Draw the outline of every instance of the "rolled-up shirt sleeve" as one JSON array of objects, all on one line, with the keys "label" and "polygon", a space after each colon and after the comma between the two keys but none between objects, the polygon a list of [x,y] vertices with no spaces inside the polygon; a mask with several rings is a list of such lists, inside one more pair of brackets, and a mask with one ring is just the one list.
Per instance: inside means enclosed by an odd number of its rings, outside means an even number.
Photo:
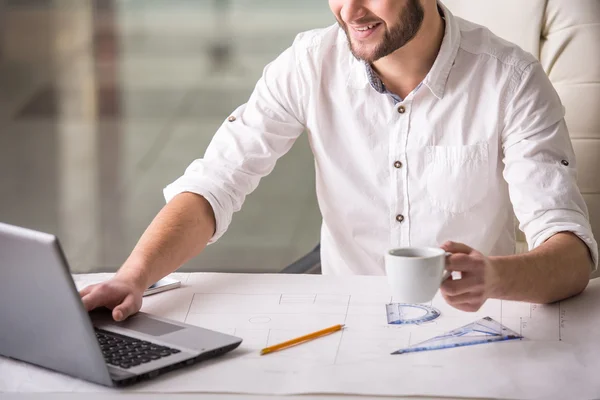
[{"label": "rolled-up shirt sleeve", "polygon": [[520,71],[516,73],[507,97],[502,135],[502,144],[504,155],[504,177],[508,184],[510,197],[520,228],[525,234],[530,249],[536,248],[556,233],[568,231],[578,236],[588,247],[593,261],[594,269],[598,267],[598,247],[592,233],[587,207],[577,184],[577,166],[572,145],[564,118],[564,108],[556,92],[540,64],[533,62]]},{"label": "rolled-up shirt sleeve", "polygon": [[206,150],[203,158],[194,160],[187,168],[182,176],[165,188],[163,192],[167,202],[181,192],[190,192],[200,194],[211,204],[216,220],[216,231],[208,243],[213,243],[224,234],[231,222],[234,212],[239,211],[247,195],[256,189],[261,178],[272,171],[278,159],[288,151],[304,129],[304,115],[301,101],[304,97],[304,83],[299,65],[301,61],[297,55],[303,48],[295,43],[276,59],[266,66],[247,103],[239,107],[227,117],[216,133]]}]

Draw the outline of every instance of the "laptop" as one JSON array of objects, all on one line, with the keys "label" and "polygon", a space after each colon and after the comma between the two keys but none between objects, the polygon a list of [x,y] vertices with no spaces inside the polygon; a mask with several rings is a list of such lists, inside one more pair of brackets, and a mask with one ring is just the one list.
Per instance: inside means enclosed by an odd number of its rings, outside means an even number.
[{"label": "laptop", "polygon": [[6,224],[0,222],[0,327],[0,355],[23,361],[106,386],[123,386],[154,377],[168,371],[227,353],[240,345],[241,338],[140,312],[121,322],[116,322],[112,319],[110,310],[104,308],[88,313],[84,308],[56,236]]}]

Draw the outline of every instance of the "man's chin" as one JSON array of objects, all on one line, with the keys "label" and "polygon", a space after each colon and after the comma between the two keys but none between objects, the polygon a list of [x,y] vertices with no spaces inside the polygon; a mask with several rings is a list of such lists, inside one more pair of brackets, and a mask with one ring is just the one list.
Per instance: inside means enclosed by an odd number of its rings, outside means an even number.
[{"label": "man's chin", "polygon": [[372,63],[374,60],[374,51],[368,49],[362,48],[358,49],[354,46],[351,46],[351,51],[355,58],[362,61],[369,63]]}]

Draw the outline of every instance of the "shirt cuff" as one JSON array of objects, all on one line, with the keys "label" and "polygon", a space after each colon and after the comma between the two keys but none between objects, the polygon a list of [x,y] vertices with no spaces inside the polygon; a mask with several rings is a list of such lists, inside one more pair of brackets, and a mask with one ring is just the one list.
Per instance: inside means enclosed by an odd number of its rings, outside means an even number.
[{"label": "shirt cuff", "polygon": [[598,267],[598,261],[599,255],[597,243],[589,231],[582,226],[574,225],[570,225],[566,226],[554,226],[546,230],[538,236],[532,245],[530,245],[530,250],[543,244],[547,240],[554,235],[561,232],[571,232],[581,239],[588,247],[593,261],[592,272],[596,271]]},{"label": "shirt cuff", "polygon": [[231,213],[227,213],[212,193],[204,187],[187,183],[180,182],[181,178],[163,189],[163,194],[167,203],[173,199],[178,194],[186,192],[194,193],[204,197],[212,207],[215,219],[215,233],[210,239],[207,244],[209,245],[214,243],[223,236],[231,222]]}]

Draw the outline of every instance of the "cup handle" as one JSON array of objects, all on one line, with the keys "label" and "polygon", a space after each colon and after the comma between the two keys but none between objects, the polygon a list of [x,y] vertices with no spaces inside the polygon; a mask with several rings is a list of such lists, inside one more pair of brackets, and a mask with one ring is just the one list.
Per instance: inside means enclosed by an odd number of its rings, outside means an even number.
[{"label": "cup handle", "polygon": [[442,282],[443,282],[448,279],[452,276],[452,273],[450,271],[446,270],[444,270],[442,278]]},{"label": "cup handle", "polygon": [[[446,270],[444,270],[442,278],[442,282],[443,282],[448,279],[451,278],[452,274],[450,271]],[[454,253],[446,252],[445,251],[445,256],[448,257],[452,255]]]}]

